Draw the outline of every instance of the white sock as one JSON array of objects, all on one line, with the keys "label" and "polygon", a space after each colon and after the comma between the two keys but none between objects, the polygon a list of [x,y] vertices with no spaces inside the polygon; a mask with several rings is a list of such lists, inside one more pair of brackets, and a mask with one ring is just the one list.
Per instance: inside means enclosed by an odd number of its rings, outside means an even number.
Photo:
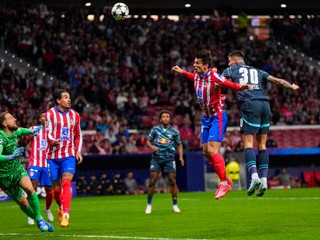
[{"label": "white sock", "polygon": [[227,184],[228,186],[227,181],[221,181],[220,184],[226,186]]}]

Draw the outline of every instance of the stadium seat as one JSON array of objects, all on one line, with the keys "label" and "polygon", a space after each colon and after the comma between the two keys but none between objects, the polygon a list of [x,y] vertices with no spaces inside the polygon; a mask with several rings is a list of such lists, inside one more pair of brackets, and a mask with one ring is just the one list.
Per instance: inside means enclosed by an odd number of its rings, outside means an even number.
[{"label": "stadium seat", "polygon": [[302,177],[304,186],[307,187],[316,187],[316,183],[315,172],[313,171],[305,171],[303,172],[302,173]]},{"label": "stadium seat", "polygon": [[320,186],[320,171],[316,171],[315,174],[315,180],[317,185]]},{"label": "stadium seat", "polygon": [[147,128],[151,128],[153,126],[152,123],[152,116],[142,116],[141,123],[143,127]]}]

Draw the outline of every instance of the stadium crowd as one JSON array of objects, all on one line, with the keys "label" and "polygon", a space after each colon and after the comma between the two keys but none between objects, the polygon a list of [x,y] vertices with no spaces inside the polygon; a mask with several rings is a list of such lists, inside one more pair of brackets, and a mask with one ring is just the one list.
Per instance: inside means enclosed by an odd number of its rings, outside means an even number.
[{"label": "stadium crowd", "polygon": [[[193,84],[182,77],[175,76],[171,71],[171,66],[178,65],[189,71],[193,71],[192,65],[196,46],[211,49],[214,54],[214,65],[220,72],[227,67],[227,55],[230,50],[241,49],[246,53],[247,64],[260,68],[275,76],[279,75],[290,82],[296,82],[303,90],[297,95],[286,90],[268,85],[267,92],[271,99],[272,119],[274,125],[320,124],[320,104],[319,73],[308,66],[300,55],[287,52],[282,45],[277,44],[274,38],[260,40],[236,29],[227,15],[215,11],[215,15],[205,21],[196,18],[192,15],[182,15],[177,22],[161,16],[156,22],[151,18],[132,18],[122,22],[117,22],[110,16],[108,7],[102,10],[97,10],[93,21],[87,20],[88,9],[68,9],[63,14],[50,10],[44,5],[30,6],[22,2],[17,6],[8,6],[0,5],[0,38],[4,39],[5,47],[30,62],[36,67],[56,76],[62,81],[51,81],[47,75],[42,76],[32,68],[23,76],[6,62],[1,63],[0,111],[8,109],[20,120],[22,126],[30,126],[37,122],[36,116],[39,109],[48,109],[52,103],[52,91],[58,87],[68,89],[73,99],[73,108],[81,114],[82,130],[92,130],[97,132],[85,139],[84,154],[118,154],[146,152],[145,141],[148,127],[143,120],[146,116],[156,116],[158,109],[170,107],[176,117],[173,124],[179,128],[186,148],[194,149],[199,147],[199,128],[201,114],[193,93]],[[293,31],[292,26],[281,20],[270,20],[271,35],[281,36],[276,32],[283,31],[297,37],[288,40],[285,33],[283,39],[276,39],[288,44],[298,45],[307,54],[316,54],[314,44],[319,38],[318,19],[295,19],[295,24],[301,26],[300,31]],[[239,116],[235,92],[224,90],[226,97],[225,105],[229,119],[229,126],[239,126]],[[226,141],[234,151],[239,141],[229,140],[226,135]],[[140,134],[132,135],[128,129],[137,129]],[[98,16],[105,14],[104,20],[100,21]]]}]

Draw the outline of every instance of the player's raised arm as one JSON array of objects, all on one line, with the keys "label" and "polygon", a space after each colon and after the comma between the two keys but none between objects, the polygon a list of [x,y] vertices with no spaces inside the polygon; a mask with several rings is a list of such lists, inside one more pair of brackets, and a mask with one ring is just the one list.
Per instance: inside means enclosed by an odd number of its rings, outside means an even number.
[{"label": "player's raised arm", "polygon": [[271,82],[275,84],[279,85],[285,88],[290,89],[295,91],[299,89],[299,86],[293,83],[294,84],[292,84],[287,81],[283,79],[279,78],[269,75],[269,77],[267,79]]},{"label": "player's raised arm", "polygon": [[172,72],[181,74],[188,78],[188,79],[193,81],[194,79],[194,73],[192,73],[185,71],[178,66],[176,65],[177,66],[173,66],[171,70]]}]

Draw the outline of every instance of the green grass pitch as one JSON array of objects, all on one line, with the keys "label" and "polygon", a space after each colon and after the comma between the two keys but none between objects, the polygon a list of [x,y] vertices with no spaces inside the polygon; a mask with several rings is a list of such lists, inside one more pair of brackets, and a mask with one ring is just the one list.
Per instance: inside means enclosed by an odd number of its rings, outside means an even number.
[{"label": "green grass pitch", "polygon": [[[307,189],[268,190],[263,198],[248,197],[245,191],[232,191],[224,198],[217,201],[213,198],[214,192],[188,193],[183,192],[179,194],[179,206],[182,213],[173,213],[171,207],[171,196],[167,194],[155,194],[153,200],[153,211],[151,215],[145,215],[146,195],[132,196],[88,197],[78,197],[73,199],[72,203],[70,224],[68,228],[61,228],[56,220],[53,224],[56,230],[52,233],[41,233],[35,226],[27,226],[27,218],[13,201],[0,203],[0,239],[80,239],[113,239],[168,240],[173,239],[177,240],[214,239],[218,240],[227,239],[252,239],[256,240],[309,239],[320,239],[320,188]],[[56,217],[56,206],[52,206],[52,210]],[[41,199],[42,208],[45,203]]]}]

